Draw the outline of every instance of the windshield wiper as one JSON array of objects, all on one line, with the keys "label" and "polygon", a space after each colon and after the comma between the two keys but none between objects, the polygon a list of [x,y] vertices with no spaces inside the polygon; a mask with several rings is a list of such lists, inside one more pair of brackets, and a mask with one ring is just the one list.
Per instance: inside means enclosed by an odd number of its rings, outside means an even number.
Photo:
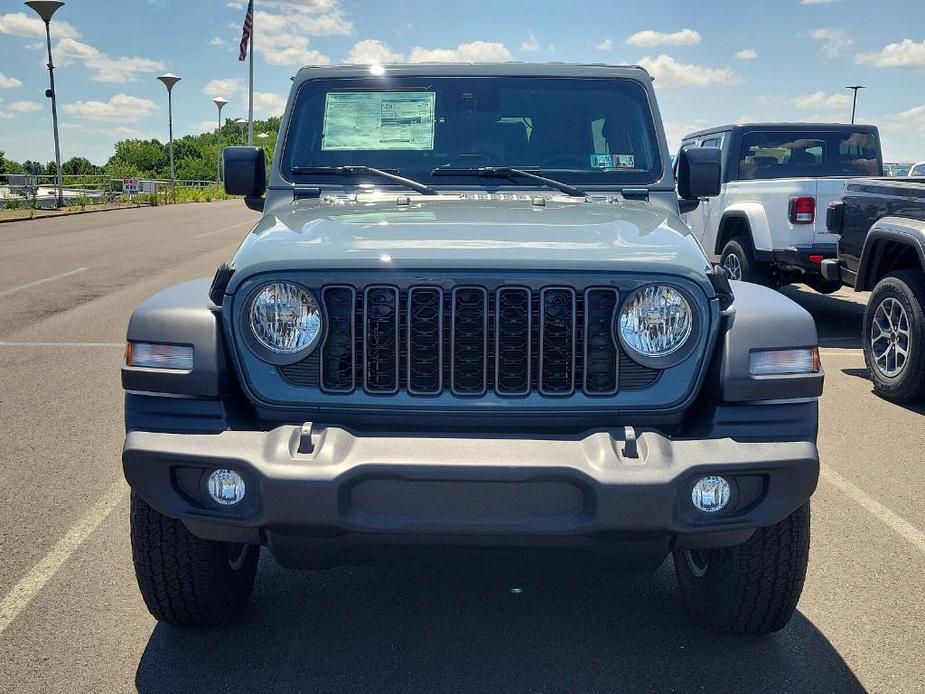
[{"label": "windshield wiper", "polygon": [[322,175],[341,175],[346,176],[360,174],[367,174],[376,176],[395,183],[403,185],[425,195],[437,195],[438,191],[430,186],[385,170],[363,165],[319,166],[297,166],[290,167],[293,174]]},{"label": "windshield wiper", "polygon": [[572,196],[587,196],[586,192],[572,185],[525,170],[503,166],[489,166],[476,168],[462,168],[440,167],[432,170],[432,175],[475,176],[489,178],[505,178],[509,179],[520,178],[525,178],[539,182]]}]

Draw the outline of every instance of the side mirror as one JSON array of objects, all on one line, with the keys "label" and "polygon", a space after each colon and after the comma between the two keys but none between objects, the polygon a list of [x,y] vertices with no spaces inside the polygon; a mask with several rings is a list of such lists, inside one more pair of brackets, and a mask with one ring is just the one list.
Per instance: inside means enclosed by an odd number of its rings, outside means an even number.
[{"label": "side mirror", "polygon": [[266,190],[266,164],[264,151],[261,147],[235,146],[223,149],[224,181],[225,192],[231,195],[244,195],[246,204],[252,209],[257,209],[256,204],[260,202],[259,209],[262,209],[262,197]]},{"label": "side mirror", "polygon": [[677,160],[678,168],[677,179],[678,193],[680,198],[689,200],[717,196],[720,192],[722,183],[721,178],[721,167],[722,149],[713,147],[683,149],[680,153]]}]

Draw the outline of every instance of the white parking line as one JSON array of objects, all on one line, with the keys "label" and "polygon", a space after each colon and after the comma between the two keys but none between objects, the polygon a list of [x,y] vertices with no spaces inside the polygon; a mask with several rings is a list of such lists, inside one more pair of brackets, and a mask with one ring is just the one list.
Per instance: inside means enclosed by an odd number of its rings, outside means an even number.
[{"label": "white parking line", "polygon": [[909,523],[898,515],[868,495],[855,485],[827,466],[821,466],[820,477],[834,486],[875,517],[922,552],[925,553],[925,533]]},{"label": "white parking line", "polygon": [[216,230],[196,235],[192,238],[202,238],[218,234],[247,224],[253,225],[253,222],[248,220],[248,221],[241,222]]},{"label": "white parking line", "polygon": [[0,290],[0,296],[5,296],[20,291],[33,288],[40,285],[60,279],[88,270],[87,266],[55,275],[41,279],[25,284],[9,288],[4,290]]},{"label": "white parking line", "polygon": [[123,481],[119,480],[109,488],[106,492],[93,506],[54,546],[51,550],[20,579],[0,601],[0,636],[9,627],[90,535],[124,499],[127,487]]},{"label": "white parking line", "polygon": [[851,348],[831,348],[822,346],[820,349],[823,356],[842,356],[863,357],[863,352],[861,348],[849,349]]},{"label": "white parking line", "polygon": [[121,348],[125,347],[125,343],[82,342],[10,342],[0,341],[0,347],[23,347],[27,348],[32,347],[117,347]]}]

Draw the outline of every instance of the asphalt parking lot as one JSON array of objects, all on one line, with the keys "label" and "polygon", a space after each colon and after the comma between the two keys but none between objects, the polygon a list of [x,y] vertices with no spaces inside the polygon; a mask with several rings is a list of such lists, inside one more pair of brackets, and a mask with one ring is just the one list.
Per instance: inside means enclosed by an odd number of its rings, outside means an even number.
[{"label": "asphalt parking lot", "polygon": [[822,477],[813,502],[812,554],[806,588],[795,619],[782,633],[754,641],[717,636],[684,619],[670,560],[653,576],[617,576],[558,567],[542,572],[399,569],[340,569],[318,573],[284,572],[264,553],[250,609],[242,621],[223,631],[186,632],[155,624],[143,607],[132,573],[128,534],[128,492],[121,475],[122,410],[119,370],[125,326],[132,308],[157,290],[182,280],[211,274],[232,252],[256,216],[237,201],[117,212],[0,225],[0,609],[0,692],[376,692],[870,691],[925,692],[925,411],[895,406],[872,395],[857,338],[864,298],[845,290],[827,297],[789,287],[786,292],[815,315],[822,338],[826,388],[821,408]]}]

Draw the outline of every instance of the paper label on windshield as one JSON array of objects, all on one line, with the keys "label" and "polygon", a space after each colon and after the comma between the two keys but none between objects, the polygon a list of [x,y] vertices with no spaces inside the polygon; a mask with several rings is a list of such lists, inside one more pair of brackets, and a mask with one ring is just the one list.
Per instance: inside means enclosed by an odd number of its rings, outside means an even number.
[{"label": "paper label on windshield", "polygon": [[338,92],[326,94],[322,150],[434,150],[434,116],[435,92]]}]

